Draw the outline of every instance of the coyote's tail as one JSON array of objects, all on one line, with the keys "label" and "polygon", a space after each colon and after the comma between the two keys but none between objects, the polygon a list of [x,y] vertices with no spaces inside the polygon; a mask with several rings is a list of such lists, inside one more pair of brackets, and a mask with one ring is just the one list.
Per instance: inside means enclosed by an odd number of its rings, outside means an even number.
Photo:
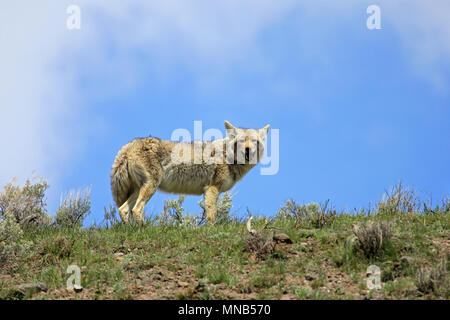
[{"label": "coyote's tail", "polygon": [[113,198],[117,206],[118,207],[122,206],[132,194],[140,189],[147,179],[147,175],[141,163],[135,156],[129,155],[129,151],[133,149],[133,141],[123,147],[118,153],[112,166],[111,177],[111,187]]},{"label": "coyote's tail", "polygon": [[127,200],[129,196],[132,192],[132,182],[128,170],[128,161],[125,156],[124,156],[119,153],[116,158],[113,164],[111,174],[111,187],[113,198],[117,206],[120,207]]}]

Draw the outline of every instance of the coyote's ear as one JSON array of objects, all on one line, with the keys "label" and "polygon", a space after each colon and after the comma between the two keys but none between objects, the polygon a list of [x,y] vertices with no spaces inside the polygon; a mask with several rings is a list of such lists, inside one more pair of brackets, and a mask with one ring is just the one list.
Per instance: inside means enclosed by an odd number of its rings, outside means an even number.
[{"label": "coyote's ear", "polygon": [[224,123],[226,130],[233,130],[237,128],[235,127],[231,124],[231,123],[226,120],[225,121]]},{"label": "coyote's ear", "polygon": [[268,123],[266,126],[258,130],[261,132],[265,135],[267,135],[268,131],[270,127],[270,126]]},{"label": "coyote's ear", "polygon": [[235,127],[229,122],[225,120],[225,122],[224,122],[227,134],[230,137],[234,137],[236,134],[236,127]]}]

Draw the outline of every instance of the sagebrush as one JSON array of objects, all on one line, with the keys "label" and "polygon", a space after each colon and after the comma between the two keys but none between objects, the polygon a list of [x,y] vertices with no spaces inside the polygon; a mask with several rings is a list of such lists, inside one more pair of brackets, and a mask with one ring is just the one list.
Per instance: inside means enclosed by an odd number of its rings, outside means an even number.
[{"label": "sagebrush", "polygon": [[324,205],[321,205],[315,202],[312,202],[306,205],[301,205],[297,204],[294,200],[287,200],[284,206],[279,209],[276,216],[287,218],[292,218],[300,225],[305,222],[309,224],[315,228],[321,228],[327,225],[332,224],[337,214],[337,210],[328,208],[329,201],[326,201]]},{"label": "sagebrush", "polygon": [[81,227],[83,223],[85,218],[89,215],[91,208],[91,192],[89,187],[84,189],[80,189],[76,192],[73,190],[66,195],[61,197],[61,203],[56,213],[55,221],[55,225],[61,227]]},{"label": "sagebrush", "polygon": [[4,187],[3,192],[0,193],[0,219],[6,219],[11,216],[22,228],[27,228],[27,227],[48,225],[51,221],[47,214],[45,198],[45,193],[49,187],[49,186],[43,177],[33,177],[26,180],[23,186],[16,185],[17,179],[14,179]]}]

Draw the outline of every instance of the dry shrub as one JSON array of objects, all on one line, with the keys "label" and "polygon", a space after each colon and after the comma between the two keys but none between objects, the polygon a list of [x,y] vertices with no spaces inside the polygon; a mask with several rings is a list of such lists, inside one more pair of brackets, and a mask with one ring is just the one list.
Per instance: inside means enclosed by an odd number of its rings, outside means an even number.
[{"label": "dry shrub", "polygon": [[449,278],[447,271],[447,259],[442,259],[438,264],[438,265],[432,268],[428,267],[420,267],[417,271],[415,282],[418,290],[425,294],[433,292],[438,295],[444,289],[449,288],[450,283]]},{"label": "dry shrub", "polygon": [[377,210],[379,214],[392,215],[400,213],[414,213],[420,211],[420,201],[416,194],[414,190],[409,188],[405,188],[401,182],[396,185],[397,186],[392,187],[390,192],[385,192],[382,197],[382,201],[377,204]]},{"label": "dry shrub", "polygon": [[0,220],[4,220],[9,216],[13,217],[16,222],[23,228],[31,226],[38,226],[48,225],[51,223],[51,219],[46,212],[45,193],[49,186],[43,177],[33,177],[26,180],[25,184],[21,187],[16,185],[17,179],[14,179],[4,187],[4,191],[0,193]]},{"label": "dry shrub", "polygon": [[62,197],[60,206],[56,212],[55,225],[59,227],[81,227],[85,218],[90,212],[91,207],[90,192],[90,188],[86,188],[83,190],[79,190],[76,192],[72,190],[67,195]]},{"label": "dry shrub", "polygon": [[20,226],[15,220],[11,215],[0,221],[0,270],[9,264],[13,264],[26,253],[31,247],[31,242],[25,240],[24,237],[23,231]]},{"label": "dry shrub", "polygon": [[247,238],[244,244],[244,251],[249,252],[255,253],[257,259],[262,260],[267,256],[273,254],[275,250],[275,243],[272,238],[262,233],[256,233]]},{"label": "dry shrub", "polygon": [[321,206],[309,216],[309,219],[312,225],[316,228],[321,228],[327,225],[331,225],[335,219],[337,212],[335,209],[331,209],[327,207],[329,202],[328,199],[325,204]]},{"label": "dry shrub", "polygon": [[270,223],[270,220],[266,222],[262,230],[259,232],[252,228],[251,223],[253,218],[250,213],[247,207],[249,213],[249,217],[246,224],[247,230],[250,234],[250,237],[246,239],[244,246],[244,251],[251,252],[255,253],[257,259],[260,260],[264,259],[268,255],[272,255],[275,250],[276,243],[273,238],[273,236],[271,233],[270,235],[264,232]]},{"label": "dry shrub", "polygon": [[120,223],[120,221],[117,214],[117,209],[114,205],[110,204],[108,209],[105,205],[104,210],[104,224],[106,228],[111,228],[116,225]]},{"label": "dry shrub", "polygon": [[33,227],[37,227],[49,225],[51,221],[46,212],[46,204],[44,200],[45,192],[48,187],[47,182],[41,177],[36,177],[28,179],[22,187],[16,185],[16,178],[7,184],[4,189],[0,194],[0,269],[6,268],[12,269],[17,261],[28,252],[31,247],[31,242],[24,239],[24,230]]},{"label": "dry shrub", "polygon": [[[186,214],[183,205],[186,195],[179,195],[177,199],[164,200],[164,210],[157,219],[160,224],[164,226],[178,226],[192,228],[198,227],[206,222],[206,209],[203,198],[198,203],[203,212],[199,215],[193,214]],[[216,215],[214,224],[225,224],[231,222],[233,219],[230,210],[232,207],[232,198],[235,196],[226,192],[218,198],[216,210]]]},{"label": "dry shrub", "polygon": [[[164,200],[164,211],[160,214],[159,222],[164,226],[185,226],[188,224],[187,220],[183,214],[184,211],[183,204],[186,197],[185,195],[179,195],[177,199]],[[195,221],[194,224],[195,226]]]},{"label": "dry shrub", "polygon": [[386,244],[390,241],[392,237],[391,224],[386,222],[370,222],[363,225],[352,225],[353,232],[356,238],[359,247],[364,253],[366,257],[370,257],[378,255]]},{"label": "dry shrub", "polygon": [[287,200],[284,206],[279,209],[276,215],[281,218],[292,218],[299,224],[303,222],[309,223],[315,228],[321,228],[327,225],[332,224],[337,214],[336,210],[328,208],[329,200],[326,201],[324,205],[319,205],[318,203],[312,202],[307,205],[302,205],[296,204],[294,200]]}]

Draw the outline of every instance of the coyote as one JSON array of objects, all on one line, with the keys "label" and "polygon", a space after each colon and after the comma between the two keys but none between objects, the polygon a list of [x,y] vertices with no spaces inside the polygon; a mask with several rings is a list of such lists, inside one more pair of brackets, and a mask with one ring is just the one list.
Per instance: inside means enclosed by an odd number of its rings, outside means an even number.
[{"label": "coyote", "polygon": [[112,194],[122,220],[127,223],[131,216],[139,221],[143,222],[143,211],[146,204],[157,190],[171,193],[199,195],[204,194],[207,223],[212,224],[215,220],[217,199],[220,193],[230,190],[246,173],[258,163],[263,156],[269,125],[259,129],[251,129],[237,128],[225,120],[225,126],[227,133],[226,138],[205,142],[198,141],[190,142],[174,142],[153,137],[137,138],[122,147],[118,153],[112,166],[111,179]]}]

